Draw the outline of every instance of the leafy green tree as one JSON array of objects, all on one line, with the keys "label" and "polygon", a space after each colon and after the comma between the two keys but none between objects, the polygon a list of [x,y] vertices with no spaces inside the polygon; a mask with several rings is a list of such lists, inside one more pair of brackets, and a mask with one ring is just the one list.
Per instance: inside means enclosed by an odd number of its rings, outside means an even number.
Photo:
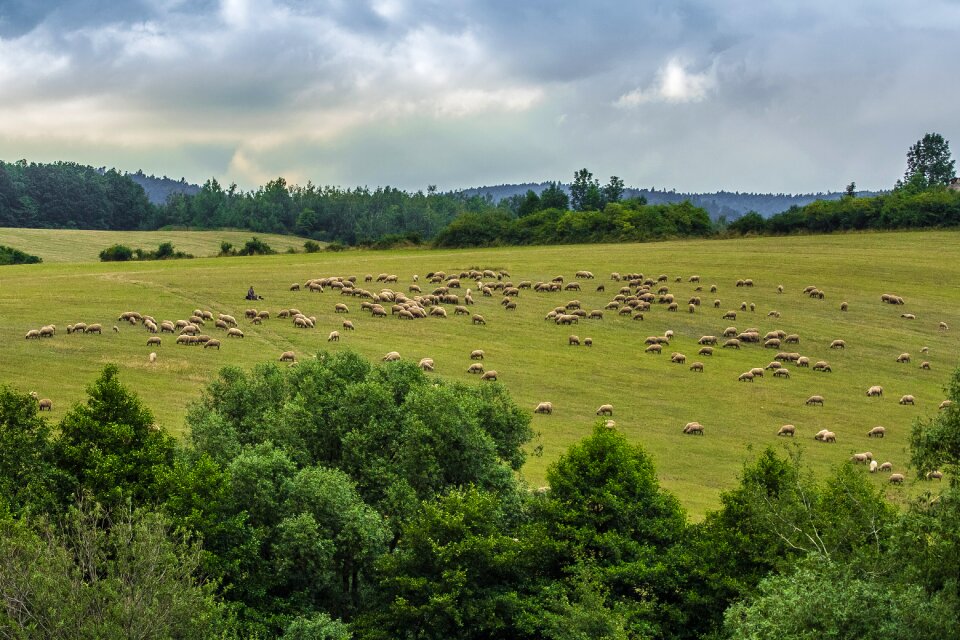
[{"label": "leafy green tree", "polygon": [[656,635],[667,634],[686,624],[680,598],[683,588],[683,560],[675,555],[686,526],[684,513],[675,497],[660,488],[652,461],[640,446],[629,444],[623,434],[598,425],[592,435],[569,449],[547,472],[549,489],[545,515],[551,536],[562,550],[558,557],[562,563],[589,568],[613,601],[628,607],[630,632]]},{"label": "leafy green tree", "polygon": [[570,200],[572,209],[576,211],[598,210],[603,208],[603,194],[598,180],[594,179],[592,173],[584,168],[575,173],[573,182],[570,187]]},{"label": "leafy green tree", "polygon": [[927,133],[909,149],[907,156],[907,167],[903,180],[906,184],[916,175],[922,176],[925,187],[939,185],[947,185],[955,175],[955,162],[952,158],[948,142],[939,133]]},{"label": "leafy green tree", "polygon": [[118,366],[112,364],[105,366],[100,376],[87,390],[87,403],[74,406],[60,422],[58,435],[54,442],[54,459],[67,478],[64,498],[70,502],[70,496],[88,493],[96,500],[110,506],[120,504],[126,499],[131,499],[137,504],[158,500],[158,480],[173,464],[175,445],[174,439],[155,426],[153,416],[137,396],[120,383]]},{"label": "leafy green tree", "polygon": [[284,640],[350,640],[353,636],[348,625],[333,619],[327,614],[322,612],[308,617],[299,617],[293,620],[286,628],[283,635]]},{"label": "leafy green tree", "polygon": [[941,468],[955,472],[960,466],[960,367],[953,372],[946,389],[948,398],[952,403],[932,418],[916,420],[912,428],[910,439],[911,463],[921,474]]},{"label": "leafy green tree", "polygon": [[42,262],[41,258],[4,245],[0,245],[0,265],[23,264],[37,264]]},{"label": "leafy green tree", "polygon": [[214,584],[200,577],[200,546],[173,532],[167,522],[157,514],[127,509],[108,511],[85,501],[70,511],[60,528],[38,519],[35,530],[23,520],[0,520],[0,628],[6,638],[171,638],[234,637],[230,615],[214,598]]},{"label": "leafy green tree", "polygon": [[560,184],[556,182],[550,182],[546,188],[540,193],[541,209],[556,209],[565,210],[569,208],[570,203],[570,199],[566,191],[562,188]]},{"label": "leafy green tree", "polygon": [[620,178],[612,175],[607,185],[602,188],[602,199],[604,203],[615,203],[621,201],[624,190],[624,181]]},{"label": "leafy green tree", "polygon": [[845,197],[852,198],[856,197],[856,185],[853,181],[847,185],[845,189],[845,194],[844,192]]},{"label": "leafy green tree", "polygon": [[931,598],[919,585],[886,581],[853,565],[833,563],[821,559],[807,562],[789,575],[773,575],[762,582],[758,594],[745,602],[734,605],[726,614],[725,630],[732,640],[779,640],[783,638],[802,640],[818,640],[824,638],[875,638],[879,640],[911,640],[918,637],[939,638],[957,637],[960,631],[952,604],[938,597]]},{"label": "leafy green tree", "polygon": [[51,432],[47,423],[38,413],[38,402],[31,396],[18,393],[6,386],[0,386],[0,502],[4,510],[16,514],[24,512],[44,513],[56,510],[56,490],[60,472],[53,463],[50,440]]},{"label": "leafy green tree", "polygon": [[362,623],[365,638],[454,638],[517,637],[516,622],[525,605],[523,591],[537,572],[532,547],[539,542],[531,537],[518,537],[514,530],[517,514],[510,512],[516,507],[502,497],[472,488],[455,490],[436,500],[424,503],[414,518],[405,525],[394,552],[382,558],[378,565],[380,575],[379,604]]},{"label": "leafy green tree", "polygon": [[541,209],[542,203],[541,198],[532,190],[528,190],[519,205],[517,211],[517,217],[525,217]]}]

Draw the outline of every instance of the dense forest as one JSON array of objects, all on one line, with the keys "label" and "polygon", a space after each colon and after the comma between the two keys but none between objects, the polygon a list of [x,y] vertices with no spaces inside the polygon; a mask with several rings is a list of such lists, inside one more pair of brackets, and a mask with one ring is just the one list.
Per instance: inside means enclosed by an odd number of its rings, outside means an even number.
[{"label": "dense forest", "polygon": [[[251,371],[225,367],[189,412],[185,443],[167,434],[109,364],[89,387],[87,400],[72,407],[55,426],[42,417],[34,397],[0,386],[0,631],[5,637],[320,638],[756,639],[869,637],[878,639],[951,638],[960,636],[960,488],[953,482],[899,510],[889,504],[861,466],[845,463],[819,483],[807,472],[798,447],[760,451],[743,469],[738,486],[722,495],[721,508],[697,524],[689,521],[676,499],[658,484],[655,467],[644,449],[602,424],[548,468],[546,487],[528,487],[517,477],[533,435],[528,414],[516,406],[500,384],[469,386],[430,378],[412,363],[371,364],[352,352],[306,359],[295,368],[264,363]],[[937,468],[955,471],[960,460],[960,370],[948,389],[954,405],[912,428],[912,465],[917,474]]]},{"label": "dense forest", "polygon": [[[185,183],[64,162],[49,164],[0,162],[0,226],[122,230],[179,227],[202,229],[237,228],[263,233],[295,234],[341,246],[392,246],[430,242],[443,247],[633,241],[754,233],[758,234],[821,233],[846,230],[951,227],[960,226],[960,193],[951,183],[956,169],[947,142],[938,134],[927,134],[907,151],[907,171],[890,192],[863,197],[852,182],[838,199],[818,199],[768,217],[755,210],[730,221],[722,215],[712,218],[708,208],[727,207],[723,198],[693,200],[671,192],[648,191],[656,200],[628,187],[615,175],[604,185],[585,168],[576,172],[568,186],[554,181],[497,200],[490,192],[480,196],[480,190],[440,193],[433,187],[413,193],[389,187],[344,189],[331,187],[289,185],[280,177],[255,190],[243,192],[234,185],[225,188],[212,178],[196,190]],[[167,195],[163,204],[152,204],[139,182]]]}]

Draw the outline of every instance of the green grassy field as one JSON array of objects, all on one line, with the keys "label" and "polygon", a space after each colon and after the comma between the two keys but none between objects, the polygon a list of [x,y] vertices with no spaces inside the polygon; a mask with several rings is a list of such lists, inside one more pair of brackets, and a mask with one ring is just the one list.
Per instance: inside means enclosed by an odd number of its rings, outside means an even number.
[{"label": "green grassy field", "polygon": [[0,243],[41,257],[45,263],[98,262],[100,251],[116,244],[122,244],[134,249],[155,250],[162,242],[171,242],[175,249],[199,257],[214,257],[219,253],[222,241],[229,241],[237,250],[254,235],[265,242],[277,252],[284,252],[291,248],[297,251],[303,251],[304,238],[272,234],[257,234],[247,231],[155,231],[149,232],[131,231],[56,230],[16,228],[0,228]]},{"label": "green grassy field", "polygon": [[[909,427],[916,417],[935,415],[949,374],[957,365],[960,313],[960,235],[949,231],[782,238],[444,251],[349,252],[116,264],[91,263],[87,246],[74,247],[78,262],[0,268],[0,365],[4,381],[54,400],[53,420],[59,419],[108,361],[120,364],[122,380],[142,396],[166,428],[182,434],[185,409],[224,364],[252,367],[289,349],[306,358],[320,350],[353,349],[373,360],[395,349],[405,359],[434,358],[437,376],[482,384],[466,372],[471,349],[485,349],[487,369],[496,369],[517,403],[532,410],[539,400],[553,401],[554,415],[532,417],[544,454],[529,459],[523,473],[534,485],[542,483],[547,466],[593,428],[599,404],[613,403],[617,428],[652,453],[661,479],[696,518],[717,505],[720,491],[733,486],[742,463],[763,446],[785,444],[774,435],[781,424],[793,423],[807,463],[821,475],[856,452],[868,450],[907,474],[908,487],[887,490],[894,501],[929,486],[906,469]],[[503,310],[500,296],[481,297],[474,287],[475,311],[486,316],[487,326],[472,326],[469,316],[423,320],[374,319],[360,310],[360,300],[344,298],[329,288],[323,294],[287,291],[291,283],[331,275],[398,274],[395,290],[406,292],[415,273],[427,293],[426,272],[441,270],[450,273],[473,267],[508,270],[513,282],[547,280],[560,274],[572,282],[575,270],[591,270],[598,279],[582,282],[582,293],[521,293],[516,311]],[[669,275],[668,285],[681,304],[677,314],[655,304],[642,323],[606,311],[604,318],[565,328],[543,320],[547,311],[576,297],[586,310],[603,308],[620,286],[608,278],[611,271]],[[697,357],[697,339],[704,334],[718,335],[729,325],[800,334],[800,345],[789,349],[832,364],[833,374],[792,367],[790,379],[775,379],[769,373],[752,384],[736,381],[742,371],[766,366],[776,352],[751,344],[738,351],[717,348],[713,358]],[[195,308],[236,315],[247,337],[224,342],[221,352],[178,345],[168,333],[161,348],[148,348],[146,330],[115,321],[120,312],[134,310],[163,319],[187,318]],[[58,246],[56,256],[66,257],[73,232],[41,231],[2,243],[45,256],[42,247]],[[243,321],[246,288],[252,284],[265,299],[256,306],[274,316],[257,327]],[[316,330],[301,330],[275,315],[291,306],[318,318]],[[671,329],[676,335],[662,356],[644,354],[644,339]],[[100,321],[108,330],[102,335],[65,335],[67,323]],[[25,331],[52,322],[60,329],[53,339],[24,341]],[[703,374],[669,362],[673,350],[706,364]],[[357,326],[337,343],[325,341],[346,316]],[[837,432],[837,444],[820,444],[811,437],[823,427]],[[682,426],[693,419],[705,425],[704,437],[682,435]],[[567,346],[570,333],[594,339],[592,348]],[[825,290],[825,300],[809,299],[801,290],[811,284]],[[903,295],[906,306],[881,304],[881,293]],[[888,430],[884,440],[867,439],[865,432],[879,424]],[[705,302],[694,314],[687,313],[687,299],[696,294]],[[884,385],[883,399],[865,397],[867,386]],[[823,394],[824,407],[804,406],[810,394]],[[917,398],[916,406],[900,406],[896,400],[908,392]],[[846,351],[829,350],[831,340],[845,339]],[[147,235],[137,246],[156,246],[159,236]],[[686,280],[693,274],[701,275],[702,293]],[[741,277],[754,279],[752,289],[734,287]],[[350,307],[348,316],[333,313],[337,301]],[[910,365],[895,362],[901,351],[914,356]],[[739,310],[736,322],[720,319],[724,311]],[[756,312],[739,312],[740,302],[756,303]],[[152,366],[146,357],[153,349],[160,357]],[[923,359],[932,363],[929,372],[918,368]],[[849,302],[849,312],[840,313],[840,301]],[[227,236],[214,231],[210,244]],[[951,325],[948,331],[937,330],[941,320]],[[187,240],[174,243],[189,251]],[[886,474],[872,478],[880,486]]]}]

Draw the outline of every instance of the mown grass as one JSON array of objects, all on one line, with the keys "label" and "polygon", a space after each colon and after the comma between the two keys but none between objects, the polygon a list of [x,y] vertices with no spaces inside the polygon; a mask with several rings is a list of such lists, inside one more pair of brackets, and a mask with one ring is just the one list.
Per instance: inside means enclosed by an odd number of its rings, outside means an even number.
[{"label": "mown grass", "polygon": [[[106,362],[118,362],[123,380],[142,396],[164,426],[182,435],[185,410],[224,364],[252,367],[289,349],[306,358],[320,350],[353,349],[373,360],[394,349],[406,359],[434,358],[438,376],[480,385],[466,370],[471,349],[486,350],[485,366],[496,370],[517,403],[531,409],[542,399],[554,402],[554,415],[532,417],[543,455],[530,457],[523,473],[532,484],[542,484],[547,466],[593,428],[599,404],[613,403],[617,428],[651,452],[662,480],[696,518],[717,505],[720,491],[735,485],[741,464],[764,446],[785,444],[773,434],[782,423],[797,425],[796,443],[810,468],[821,476],[856,452],[868,450],[907,474],[909,487],[887,490],[898,501],[929,486],[907,470],[909,428],[916,418],[935,416],[949,374],[957,365],[957,341],[960,325],[960,233],[919,232],[618,245],[597,245],[446,251],[407,250],[115,264],[84,262],[5,267],[0,272],[0,364],[3,381],[54,399],[53,420],[84,397],[84,390]],[[468,317],[431,318],[406,323],[393,317],[376,321],[360,311],[358,299],[346,299],[329,289],[323,294],[288,291],[289,284],[327,275],[399,274],[398,290],[406,291],[416,273],[425,292],[430,289],[423,274],[438,270],[453,272],[472,267],[508,270],[514,283],[563,275],[569,283],[577,269],[591,270],[598,279],[582,282],[582,293],[520,293],[517,311],[504,311],[499,296],[474,298],[488,325],[474,327]],[[603,308],[620,286],[608,279],[611,271],[669,275],[668,286],[682,304],[677,314],[655,305],[642,323],[606,311],[605,318],[562,328],[544,320],[545,312],[576,297],[586,310]],[[798,351],[814,360],[828,359],[834,373],[822,374],[791,366],[791,379],[774,379],[769,373],[752,384],[736,381],[740,372],[769,363],[775,352],[753,344],[736,351],[718,348],[713,358],[697,357],[699,336],[719,333],[730,325],[801,334]],[[133,309],[163,319],[186,318],[194,308],[237,315],[246,338],[226,340],[220,352],[176,345],[168,333],[161,348],[147,348],[145,329],[116,322],[119,313]],[[260,327],[243,322],[244,294],[251,284],[266,298],[256,306],[274,315]],[[315,330],[298,330],[275,314],[291,306],[319,319]],[[344,317],[333,313],[336,302],[347,302],[356,332],[341,331],[340,343],[327,343],[328,332],[339,328]],[[660,356],[644,354],[644,338],[673,330],[675,338]],[[67,323],[103,322],[105,335],[65,335]],[[50,323],[58,325],[58,336],[44,341],[23,340],[26,330]],[[673,350],[706,364],[702,375],[668,361]],[[37,245],[15,244],[28,252],[63,241],[58,231],[35,235]],[[835,446],[815,442],[811,436],[823,427],[839,434]],[[696,419],[706,427],[704,437],[681,435],[682,425]],[[593,338],[593,348],[567,346],[570,333]],[[810,299],[800,292],[811,283],[826,291],[825,300]],[[881,292],[903,295],[905,307],[881,304]],[[885,440],[867,439],[865,432],[878,424],[888,428]],[[813,393],[825,396],[825,407],[806,407],[803,400]],[[698,294],[704,303],[693,315],[686,312],[686,300]],[[884,385],[883,399],[866,398],[867,386]],[[917,398],[916,407],[898,405],[897,399],[908,392]],[[827,347],[834,338],[845,339],[848,349],[834,352]],[[696,293],[687,278],[700,274],[704,291]],[[720,319],[723,311],[738,309],[737,322]],[[753,289],[734,287],[739,278],[753,278]],[[895,362],[901,351],[913,354],[910,365]],[[756,312],[739,312],[740,302],[756,303]],[[156,365],[146,361],[152,349],[160,354]],[[931,362],[931,371],[919,370],[921,359]],[[839,312],[840,301],[849,302],[849,312]],[[948,322],[950,331],[938,331],[939,321]],[[770,309],[782,313],[779,319],[766,317]],[[901,319],[903,312],[916,314],[916,320]]]},{"label": "mown grass", "polygon": [[41,257],[45,263],[65,263],[98,261],[101,250],[116,244],[126,245],[132,249],[141,248],[147,251],[155,250],[162,242],[171,242],[176,250],[198,257],[211,257],[219,254],[222,241],[230,242],[236,249],[242,248],[245,242],[255,236],[265,242],[277,252],[285,252],[289,249],[303,251],[304,238],[272,234],[258,234],[247,231],[121,231],[57,230],[16,228],[0,228],[0,243]]}]

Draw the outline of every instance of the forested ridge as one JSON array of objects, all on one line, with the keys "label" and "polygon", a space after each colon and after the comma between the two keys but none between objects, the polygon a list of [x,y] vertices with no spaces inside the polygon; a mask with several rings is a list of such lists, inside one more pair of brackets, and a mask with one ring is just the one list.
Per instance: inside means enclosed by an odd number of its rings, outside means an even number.
[{"label": "forested ridge", "polygon": [[387,186],[350,188],[289,185],[282,177],[246,192],[211,179],[197,190],[167,179],[158,183],[168,194],[163,204],[153,204],[135,179],[149,180],[140,173],[132,175],[65,162],[42,164],[24,162],[0,163],[0,226],[85,229],[146,230],[174,227],[202,229],[235,228],[264,233],[294,234],[339,245],[383,247],[432,243],[442,247],[644,241],[671,238],[724,236],[732,234],[824,233],[847,230],[952,227],[960,226],[960,191],[951,184],[956,172],[947,141],[937,134],[928,134],[909,149],[906,172],[890,192],[864,197],[851,182],[840,199],[819,199],[768,217],[754,211],[734,219],[714,217],[705,208],[717,203],[656,194],[660,202],[651,202],[641,193],[627,188],[621,178],[613,175],[604,185],[586,168],[576,171],[569,186],[553,181],[498,200],[479,191],[439,192],[434,187],[411,193]]},{"label": "forested ridge", "polygon": [[[865,637],[884,639],[949,638],[960,635],[960,488],[950,479],[899,511],[868,480],[865,467],[844,463],[820,483],[808,473],[797,447],[760,451],[744,466],[738,486],[722,495],[721,508],[694,524],[659,482],[649,454],[603,423],[549,467],[546,487],[527,487],[517,475],[533,436],[529,417],[497,383],[473,386],[436,380],[407,361],[374,365],[346,350],[302,361],[295,368],[268,363],[249,371],[225,367],[188,414],[189,437],[182,444],[167,434],[109,364],[91,384],[86,401],[73,406],[55,426],[43,417],[33,396],[0,386],[0,629],[5,637],[372,638],[702,638],[707,639]],[[912,427],[912,474],[944,468],[952,480],[960,459],[960,370],[949,383],[953,405]]]}]

